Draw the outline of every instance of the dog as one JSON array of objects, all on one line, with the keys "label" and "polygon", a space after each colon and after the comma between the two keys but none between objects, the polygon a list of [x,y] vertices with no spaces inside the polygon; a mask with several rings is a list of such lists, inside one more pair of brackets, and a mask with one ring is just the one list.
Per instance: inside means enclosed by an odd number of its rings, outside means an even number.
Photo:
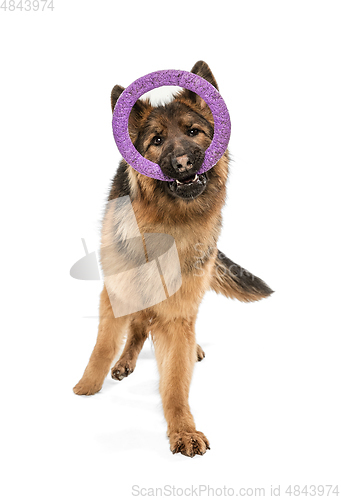
[{"label": "dog", "polygon": [[[204,454],[209,448],[209,441],[203,433],[197,430],[189,407],[188,398],[194,364],[206,356],[195,340],[195,323],[199,306],[206,291],[210,290],[246,302],[257,301],[274,293],[266,283],[230,260],[216,247],[222,224],[222,209],[225,201],[229,164],[228,149],[215,166],[205,173],[197,174],[204,160],[205,152],[212,140],[214,132],[214,122],[211,111],[203,99],[191,91],[184,89],[175,95],[172,101],[164,105],[152,106],[149,100],[139,99],[133,107],[129,120],[129,133],[135,147],[141,155],[159,165],[164,174],[174,180],[169,182],[153,179],[138,173],[122,159],[112,183],[102,230],[101,264],[105,275],[116,274],[131,257],[137,265],[137,245],[132,249],[124,244],[126,226],[132,222],[119,217],[112,223],[116,203],[129,196],[140,233],[160,233],[169,235],[175,240],[181,272],[182,285],[175,293],[157,304],[131,314],[114,315],[110,297],[110,282],[105,283],[100,299],[100,316],[97,341],[82,378],[74,388],[75,394],[92,395],[100,390],[114,360],[122,349],[125,336],[126,341],[122,354],[111,370],[112,379],[121,380],[134,372],[137,359],[147,337],[151,334],[160,376],[160,390],[171,452],[191,457]],[[217,83],[208,65],[199,60],[190,71],[202,77],[218,89]],[[111,93],[112,111],[124,88],[116,84]],[[127,285],[118,285],[123,295]]]}]

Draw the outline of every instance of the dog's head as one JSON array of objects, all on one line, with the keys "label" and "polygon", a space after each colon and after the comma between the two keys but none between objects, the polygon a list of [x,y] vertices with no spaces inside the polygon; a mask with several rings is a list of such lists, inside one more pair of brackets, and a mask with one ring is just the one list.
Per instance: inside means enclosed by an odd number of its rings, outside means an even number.
[{"label": "dog's head", "polygon": [[[209,171],[203,174],[197,174],[204,160],[205,152],[212,140],[214,132],[214,121],[211,111],[203,99],[196,94],[188,90],[183,90],[177,94],[171,102],[167,104],[153,107],[148,100],[139,99],[134,106],[129,118],[129,134],[134,145],[141,155],[159,165],[165,175],[176,180],[169,182],[147,178],[130,168],[129,173],[130,183],[133,189],[137,182],[139,188],[168,197],[182,200],[186,203],[210,194],[206,192],[218,187],[225,183],[227,175],[227,156]],[[218,89],[217,83],[210,69],[206,63],[199,61],[194,66],[191,71],[207,80]],[[117,85],[112,89],[111,100],[112,111],[124,88]]]}]

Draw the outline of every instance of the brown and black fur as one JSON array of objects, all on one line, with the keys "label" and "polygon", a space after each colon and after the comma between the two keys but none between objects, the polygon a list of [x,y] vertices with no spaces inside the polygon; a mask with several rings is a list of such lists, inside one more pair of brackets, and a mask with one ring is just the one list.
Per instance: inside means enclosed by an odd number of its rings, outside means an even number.
[{"label": "brown and black fur", "polygon": [[[273,292],[264,282],[234,263],[218,250],[217,243],[222,223],[221,211],[225,201],[229,159],[228,150],[215,166],[202,177],[193,180],[202,163],[205,151],[211,142],[214,131],[214,124],[211,112],[202,99],[190,91],[183,90],[169,103],[163,106],[153,107],[149,101],[138,100],[130,115],[129,132],[136,148],[142,155],[159,165],[165,174],[180,181],[173,184],[153,179],[139,174],[122,159],[112,185],[108,201],[124,196],[130,197],[141,235],[145,233],[167,233],[175,239],[181,267],[182,285],[176,293],[157,305],[131,315],[115,318],[110,303],[106,286],[102,291],[100,303],[100,319],[97,342],[83,376],[74,389],[74,393],[90,395],[99,391],[114,359],[119,354],[126,332],[127,338],[123,352],[111,371],[113,379],[121,380],[133,372],[139,352],[150,333],[153,341],[160,375],[160,391],[167,424],[171,450],[192,457],[197,454],[204,454],[209,447],[209,443],[204,434],[196,430],[188,402],[189,389],[195,361],[202,360],[205,355],[200,346],[196,344],[194,327],[199,306],[206,291],[211,289],[228,297],[247,302],[267,297]],[[191,70],[219,88],[207,64],[200,60]],[[111,97],[112,110],[123,88],[115,85]],[[102,241],[110,237],[110,229],[104,218]],[[102,253],[102,266],[106,267],[108,257]]]}]

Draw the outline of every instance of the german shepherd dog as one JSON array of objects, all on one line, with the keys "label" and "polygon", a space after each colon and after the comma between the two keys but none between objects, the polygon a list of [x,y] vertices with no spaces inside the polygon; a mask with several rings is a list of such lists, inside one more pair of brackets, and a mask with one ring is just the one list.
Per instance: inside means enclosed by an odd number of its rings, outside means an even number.
[{"label": "german shepherd dog", "polygon": [[[270,295],[272,291],[264,282],[227,258],[216,246],[222,224],[221,210],[224,204],[229,166],[229,155],[227,150],[215,166],[203,174],[197,174],[203,162],[205,153],[213,137],[214,121],[210,110],[202,98],[190,91],[184,89],[178,93],[170,103],[153,107],[148,100],[138,100],[132,110],[129,120],[129,133],[135,147],[141,155],[159,165],[163,173],[174,180],[170,182],[157,180],[140,174],[122,160],[113,180],[108,202],[126,196],[130,198],[140,233],[163,233],[174,238],[180,262],[182,283],[178,291],[160,303],[138,312],[118,317],[114,316],[107,287],[103,289],[100,299],[100,316],[97,341],[82,378],[74,388],[74,392],[79,395],[92,395],[99,391],[115,357],[121,352],[125,335],[126,341],[122,354],[111,370],[112,379],[121,380],[134,371],[138,356],[148,335],[152,338],[160,376],[160,390],[164,413],[167,424],[171,451],[191,457],[204,454],[209,447],[209,441],[202,432],[197,431],[188,401],[191,378],[195,362],[203,359],[205,355],[195,338],[195,324],[198,308],[206,291],[210,290],[246,302],[256,301]],[[103,223],[101,261],[102,267],[109,270],[115,255],[103,250],[108,241],[114,241],[113,227],[110,223],[110,210],[107,210]],[[200,60],[194,66],[191,71],[207,80],[218,89],[217,83],[208,65]],[[111,93],[112,111],[124,88],[116,84]],[[198,243],[200,247],[200,258],[198,258]]]}]

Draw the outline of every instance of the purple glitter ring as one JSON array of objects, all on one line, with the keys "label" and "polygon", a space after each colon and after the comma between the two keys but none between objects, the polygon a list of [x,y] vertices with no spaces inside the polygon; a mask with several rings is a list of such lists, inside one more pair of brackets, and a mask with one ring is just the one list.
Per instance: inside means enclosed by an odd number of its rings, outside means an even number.
[{"label": "purple glitter ring", "polygon": [[112,124],[114,137],[118,148],[124,159],[137,171],[146,176],[164,181],[174,180],[164,175],[159,165],[141,156],[132,143],[128,131],[128,122],[130,113],[135,103],[142,95],[151,90],[163,86],[178,86],[193,91],[203,99],[210,108],[214,119],[214,135],[211,143],[206,151],[204,160],[198,174],[206,172],[216,164],[227,149],[231,131],[231,125],[229,113],[223,98],[214,86],[201,77],[193,73],[179,70],[161,70],[146,75],[136,80],[124,90],[117,101],[113,114]]}]

